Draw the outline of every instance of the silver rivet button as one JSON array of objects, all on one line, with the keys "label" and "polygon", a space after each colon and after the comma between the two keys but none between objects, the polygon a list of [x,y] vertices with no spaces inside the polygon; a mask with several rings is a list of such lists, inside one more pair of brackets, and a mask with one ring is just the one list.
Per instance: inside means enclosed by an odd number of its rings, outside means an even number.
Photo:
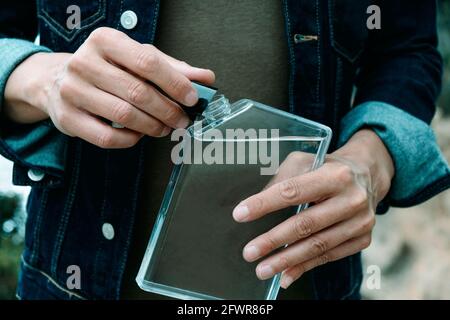
[{"label": "silver rivet button", "polygon": [[34,181],[35,182],[41,181],[44,178],[45,174],[45,173],[40,170],[34,169],[29,169],[27,174],[30,180]]},{"label": "silver rivet button", "polygon": [[138,20],[137,16],[135,12],[130,10],[126,10],[128,11],[123,12],[120,19],[121,24],[123,28],[128,29],[133,29],[137,24]]},{"label": "silver rivet button", "polygon": [[115,232],[113,226],[109,223],[104,223],[102,226],[102,232],[104,237],[108,240],[112,240],[114,238]]}]

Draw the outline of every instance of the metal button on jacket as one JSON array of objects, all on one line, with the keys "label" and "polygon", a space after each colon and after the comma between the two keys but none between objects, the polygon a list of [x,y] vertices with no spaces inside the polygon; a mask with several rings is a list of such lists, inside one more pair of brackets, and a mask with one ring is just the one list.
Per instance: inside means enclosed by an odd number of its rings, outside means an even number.
[{"label": "metal button on jacket", "polygon": [[107,240],[111,240],[113,239],[115,234],[114,227],[109,223],[104,223],[102,226],[102,231],[103,235]]},{"label": "metal button on jacket", "polygon": [[45,174],[45,173],[39,170],[35,169],[29,169],[27,174],[30,180],[31,180],[35,182],[41,181],[44,178]]},{"label": "metal button on jacket", "polygon": [[121,24],[123,28],[128,29],[133,29],[137,24],[138,20],[137,16],[135,12],[130,10],[126,10],[128,11],[123,12],[120,19]]}]

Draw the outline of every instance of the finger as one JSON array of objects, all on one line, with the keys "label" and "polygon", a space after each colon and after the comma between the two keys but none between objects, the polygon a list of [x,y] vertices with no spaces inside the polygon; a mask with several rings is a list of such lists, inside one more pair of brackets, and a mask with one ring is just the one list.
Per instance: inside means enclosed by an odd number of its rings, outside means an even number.
[{"label": "finger", "polygon": [[74,105],[91,113],[112,121],[132,130],[151,136],[159,137],[164,136],[170,133],[171,129],[152,117],[143,112],[132,105],[121,99],[108,93],[91,86],[86,85],[80,81],[72,80],[70,88],[61,88],[61,94],[66,101],[71,101]]},{"label": "finger", "polygon": [[250,241],[245,247],[243,251],[244,259],[250,262],[254,261],[262,257],[279,248],[305,238],[341,221],[346,220],[354,214],[354,211],[349,210],[348,202],[346,198],[342,197],[335,197],[324,201],[297,214],[289,218],[265,233]]},{"label": "finger", "polygon": [[371,237],[369,233],[364,235],[350,240],[331,250],[325,254],[314,258],[303,263],[294,266],[290,268],[283,272],[280,283],[282,288],[286,289],[295,281],[301,277],[304,273],[313,269],[321,265],[347,257],[357,253],[365,249],[369,246],[371,242]]},{"label": "finger", "polygon": [[267,279],[278,273],[296,265],[317,257],[323,256],[327,252],[348,240],[371,232],[374,224],[367,214],[361,213],[353,218],[339,223],[334,226],[320,232],[289,246],[259,263],[256,269],[258,277],[262,279]]},{"label": "finger", "polygon": [[91,41],[96,42],[99,52],[107,59],[133,72],[143,78],[150,81],[155,84],[168,95],[173,99],[185,105],[190,106],[194,105],[198,100],[197,92],[193,87],[189,79],[184,75],[176,70],[172,66],[165,58],[158,49],[151,45],[144,45],[130,38],[123,33],[119,33],[108,29],[101,29],[101,31],[91,34]]},{"label": "finger", "polygon": [[142,79],[131,74],[100,59],[93,64],[92,69],[86,76],[88,81],[92,82],[95,86],[124,100],[172,128],[186,128],[189,124],[189,119],[178,104],[161,94],[156,88],[147,83]]},{"label": "finger", "polygon": [[71,135],[76,136],[84,140],[102,148],[114,149],[117,148],[128,148],[136,144],[142,136],[136,132],[126,129],[115,129],[102,121],[78,109],[74,108],[69,114],[65,115],[67,120],[62,124],[66,131]]},{"label": "finger", "polygon": [[327,198],[335,189],[335,185],[329,182],[321,170],[317,170],[277,183],[255,195],[252,196],[241,202],[233,211],[233,218],[238,222],[248,222],[259,218],[269,213],[292,206],[296,206],[304,203],[315,202]]},{"label": "finger", "polygon": [[296,151],[289,154],[281,164],[278,169],[277,173],[276,173],[265,187],[264,190],[275,184],[302,174],[306,174],[308,172],[312,169],[315,158],[313,154],[299,151]]},{"label": "finger", "polygon": [[183,61],[178,60],[162,52],[161,53],[172,66],[178,71],[183,74],[191,80],[197,81],[204,84],[208,85],[212,85],[215,81],[215,73],[211,70],[202,68],[194,67]]}]

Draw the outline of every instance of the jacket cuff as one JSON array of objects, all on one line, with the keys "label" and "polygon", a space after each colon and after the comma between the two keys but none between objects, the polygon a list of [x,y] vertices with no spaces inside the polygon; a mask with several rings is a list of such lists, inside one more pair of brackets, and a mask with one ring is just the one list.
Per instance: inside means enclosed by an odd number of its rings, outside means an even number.
[{"label": "jacket cuff", "polygon": [[450,168],[439,148],[432,130],[425,122],[396,107],[386,103],[374,101],[370,101],[355,107],[341,120],[341,130],[338,142],[340,147],[344,144],[360,129],[369,127],[379,136],[390,153],[394,163],[395,171],[390,190],[386,198],[382,201],[377,209],[377,213],[385,213],[390,205],[400,207],[407,207],[419,204],[450,187]]},{"label": "jacket cuff", "polygon": [[68,142],[68,137],[56,129],[50,120],[46,120],[31,124],[17,124],[0,119],[0,153],[14,163],[13,184],[18,185],[41,186],[59,186],[62,182],[64,174]]},{"label": "jacket cuff", "polygon": [[51,122],[47,120],[32,124],[19,124],[11,122],[1,116],[1,111],[4,100],[4,93],[7,80],[16,67],[27,58],[33,54],[40,52],[51,52],[51,50],[45,47],[36,45],[31,42],[19,39],[5,39],[0,39],[0,153],[7,158],[15,163],[14,167],[13,182],[18,185],[45,186],[58,185],[62,179],[64,168],[67,138],[56,129]]},{"label": "jacket cuff", "polygon": [[0,102],[0,111],[3,104],[5,87],[8,79],[11,74],[17,66],[30,56],[36,53],[41,52],[51,52],[51,50],[45,47],[36,45],[32,42],[19,39],[2,38],[0,41],[0,93],[1,97]]}]

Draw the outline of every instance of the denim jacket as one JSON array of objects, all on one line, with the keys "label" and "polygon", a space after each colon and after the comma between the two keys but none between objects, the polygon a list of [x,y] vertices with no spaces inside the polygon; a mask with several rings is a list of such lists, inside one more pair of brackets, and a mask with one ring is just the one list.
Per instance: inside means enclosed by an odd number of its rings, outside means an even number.
[{"label": "denim jacket", "polygon": [[[383,213],[391,206],[413,206],[450,187],[450,170],[439,149],[429,125],[435,111],[435,101],[440,89],[442,62],[437,50],[435,1],[426,0],[338,0],[284,0],[283,6],[290,67],[289,92],[289,107],[291,112],[330,126],[335,133],[331,151],[343,144],[358,130],[365,127],[372,128],[382,139],[392,156],[396,171],[390,192],[378,207],[378,212]],[[122,277],[127,262],[145,158],[143,151],[144,139],[134,147],[123,150],[104,150],[76,138],[70,138],[59,132],[49,120],[27,125],[13,124],[2,118],[0,128],[0,152],[14,162],[13,180],[15,184],[33,186],[27,205],[28,216],[18,293],[19,298],[96,299],[120,299]],[[5,0],[0,13],[0,93],[2,97],[7,79],[16,66],[33,53],[45,51],[74,52],[94,29],[104,26],[116,28],[142,43],[152,43],[157,27],[159,0],[121,0],[117,1],[95,0],[43,0],[22,2]],[[360,253],[312,270],[314,292],[317,299],[358,298],[362,275]],[[67,7],[74,4],[81,8],[81,28],[70,30],[66,27]],[[381,30],[369,30],[366,24],[369,15],[366,10],[374,3],[381,8]],[[81,272],[81,289],[69,289],[66,285],[70,265],[79,265]],[[128,10],[135,11],[139,21],[133,29],[126,29],[120,24],[121,15]],[[40,46],[32,43],[39,32]]]}]

